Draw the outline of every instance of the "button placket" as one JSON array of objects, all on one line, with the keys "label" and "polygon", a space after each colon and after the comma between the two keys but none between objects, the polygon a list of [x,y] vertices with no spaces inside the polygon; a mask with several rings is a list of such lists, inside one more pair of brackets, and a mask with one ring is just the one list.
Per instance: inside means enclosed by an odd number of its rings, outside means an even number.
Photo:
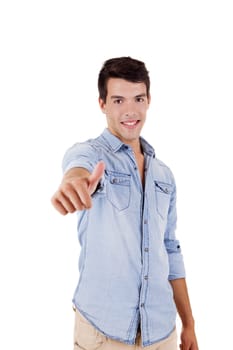
[{"label": "button placket", "polygon": [[149,266],[149,256],[148,251],[149,253],[148,243],[149,245],[148,236],[149,232],[148,231],[148,219],[146,215],[146,198],[144,201],[144,213],[142,221],[143,223],[142,232],[143,236],[142,259],[143,266],[142,285],[140,302],[140,306],[142,310],[145,308],[146,298],[148,284],[149,274],[148,276]]},{"label": "button placket", "polygon": [[[145,177],[145,187],[143,195],[144,195],[143,201],[142,224],[142,268],[141,283],[140,304],[139,304],[141,315],[141,325],[143,335],[148,334],[149,330],[148,331],[147,313],[145,313],[147,298],[146,300],[147,295],[149,280],[149,234],[150,226],[149,228],[148,206],[147,202],[149,199],[147,193],[147,182]],[[148,159],[146,159],[147,163],[145,166],[147,172],[149,167]],[[146,178],[148,174],[145,174]]]}]

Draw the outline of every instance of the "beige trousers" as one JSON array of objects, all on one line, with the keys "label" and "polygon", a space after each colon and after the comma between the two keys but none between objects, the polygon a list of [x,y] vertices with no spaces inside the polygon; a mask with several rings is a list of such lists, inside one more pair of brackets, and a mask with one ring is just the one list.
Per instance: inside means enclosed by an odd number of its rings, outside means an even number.
[{"label": "beige trousers", "polygon": [[124,343],[111,339],[105,336],[96,329],[76,310],[75,315],[74,340],[74,350],[177,350],[177,335],[175,329],[170,336],[164,340],[159,342],[152,345],[147,346],[143,348],[141,345],[141,336],[140,332],[138,332],[135,345],[128,345]]}]

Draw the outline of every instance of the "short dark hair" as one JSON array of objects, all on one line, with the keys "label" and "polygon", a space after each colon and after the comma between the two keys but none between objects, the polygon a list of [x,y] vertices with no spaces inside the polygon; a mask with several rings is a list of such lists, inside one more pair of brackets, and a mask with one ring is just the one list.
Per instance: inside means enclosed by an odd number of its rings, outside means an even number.
[{"label": "short dark hair", "polygon": [[145,66],[145,63],[136,59],[134,59],[128,56],[129,57],[123,57],[113,58],[105,61],[99,73],[98,82],[99,97],[106,103],[107,91],[107,83],[110,78],[119,78],[124,79],[130,82],[141,83],[145,83],[147,92],[147,97],[149,97],[150,89],[150,82],[149,73]]}]

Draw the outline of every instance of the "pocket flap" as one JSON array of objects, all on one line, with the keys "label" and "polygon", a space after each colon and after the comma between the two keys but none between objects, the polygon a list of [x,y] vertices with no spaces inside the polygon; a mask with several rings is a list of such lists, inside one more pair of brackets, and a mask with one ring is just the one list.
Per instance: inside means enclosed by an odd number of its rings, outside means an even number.
[{"label": "pocket flap", "polygon": [[119,172],[106,171],[106,173],[108,176],[110,183],[112,184],[125,186],[129,186],[130,184],[130,179],[131,175],[119,173]]},{"label": "pocket flap", "polygon": [[155,180],[154,182],[155,184],[156,190],[159,192],[161,192],[165,194],[171,194],[172,192],[173,186],[171,184]]}]

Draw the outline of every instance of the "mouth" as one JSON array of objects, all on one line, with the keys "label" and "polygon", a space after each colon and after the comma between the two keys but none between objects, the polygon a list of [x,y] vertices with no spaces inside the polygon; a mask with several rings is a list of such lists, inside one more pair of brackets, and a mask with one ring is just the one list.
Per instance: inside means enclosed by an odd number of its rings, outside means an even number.
[{"label": "mouth", "polygon": [[129,129],[132,129],[136,127],[140,122],[140,120],[127,120],[129,121],[124,121],[120,123],[125,127]]}]

